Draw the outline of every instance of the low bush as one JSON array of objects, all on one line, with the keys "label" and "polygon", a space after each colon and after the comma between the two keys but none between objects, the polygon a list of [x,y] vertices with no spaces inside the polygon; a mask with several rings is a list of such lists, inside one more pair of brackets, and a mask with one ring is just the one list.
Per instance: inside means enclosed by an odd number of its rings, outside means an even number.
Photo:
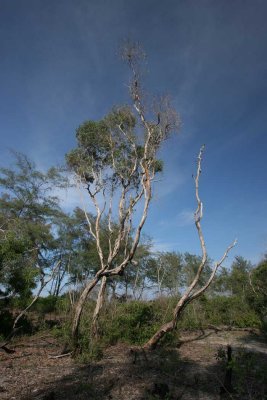
[{"label": "low bush", "polygon": [[51,296],[44,297],[40,297],[33,306],[31,310],[31,311],[35,311],[43,315],[46,314],[54,312],[57,310],[57,304],[59,300],[59,298],[55,296],[49,295]]},{"label": "low bush", "polygon": [[1,320],[0,327],[0,336],[4,338],[9,335],[12,330],[14,319],[12,314],[9,310],[3,309],[1,310],[0,311],[0,322]]},{"label": "low bush", "polygon": [[[123,342],[134,345],[143,345],[158,329],[162,324],[171,320],[174,308],[177,302],[177,298],[171,297],[164,297],[151,301],[130,301],[123,303],[117,301],[107,302],[101,313],[99,323],[100,333],[98,341],[92,339],[91,330],[92,318],[95,305],[94,301],[88,300],[83,311],[80,328],[79,348],[83,358],[88,359],[94,359],[99,358],[102,353],[103,347],[115,344],[119,342]],[[210,298],[204,296],[188,305],[185,309],[180,320],[178,321],[177,330],[165,336],[163,344],[175,346],[179,340],[179,330],[186,330],[204,329],[212,325],[220,326],[225,325],[235,327],[259,327],[261,322],[259,316],[252,310],[248,304],[244,302],[238,297],[219,296]],[[53,298],[45,301],[42,299],[38,309],[44,311],[55,309],[61,317],[62,325],[53,328],[53,332],[62,342],[71,344],[71,324],[72,310],[68,297],[58,298],[55,306]]]},{"label": "low bush", "polygon": [[[4,338],[8,336],[9,336],[12,331],[15,318],[15,317],[10,311],[6,309],[2,309],[0,312],[0,335]],[[32,323],[28,317],[24,315],[19,321],[17,325],[18,330],[16,334],[19,335],[26,334],[30,334],[34,333],[35,329]]]},{"label": "low bush", "polygon": [[[119,341],[139,345],[144,343],[152,335],[154,331],[159,325],[159,319],[157,313],[156,314],[152,304],[147,302],[136,301],[132,301],[128,303],[112,303],[112,310],[106,309],[106,312],[102,314],[101,323],[101,328],[103,332],[103,337],[106,343],[110,344],[114,344]],[[110,318],[110,314],[113,316]]]},{"label": "low bush", "polygon": [[256,312],[245,302],[240,297],[234,296],[229,297],[225,296],[218,296],[211,298],[203,297],[192,303],[185,309],[182,318],[179,322],[178,325],[180,329],[197,329],[201,328],[204,329],[211,325],[221,326],[224,325],[241,328],[250,327],[260,327],[261,323],[260,319]]},{"label": "low bush", "polygon": [[260,319],[256,313],[242,298],[235,296],[228,297],[224,296],[219,296],[208,300],[205,305],[205,312],[206,316],[205,320],[212,324],[233,326],[242,328],[247,327],[260,327]]}]

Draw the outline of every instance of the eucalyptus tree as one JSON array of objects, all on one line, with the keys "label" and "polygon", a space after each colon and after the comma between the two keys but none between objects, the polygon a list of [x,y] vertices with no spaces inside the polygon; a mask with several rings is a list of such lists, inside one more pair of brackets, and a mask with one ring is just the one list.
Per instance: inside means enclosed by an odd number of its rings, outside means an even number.
[{"label": "eucalyptus tree", "polygon": [[[72,330],[73,343],[77,344],[80,320],[85,302],[89,294],[97,284],[101,281],[99,295],[94,316],[94,325],[96,325],[99,312],[103,301],[107,278],[122,275],[129,264],[135,265],[134,257],[140,240],[140,236],[148,214],[149,205],[152,197],[152,185],[156,174],[162,170],[162,162],[156,158],[162,143],[179,126],[179,119],[166,98],[151,102],[149,107],[145,106],[141,81],[141,67],[145,55],[137,44],[129,44],[122,49],[122,56],[130,68],[132,76],[129,87],[131,103],[120,107],[116,107],[105,117],[98,121],[89,120],[82,124],[76,131],[77,147],[66,155],[68,165],[74,173],[84,206],[84,211],[90,233],[95,241],[99,259],[99,268],[92,279],[88,281],[77,303],[74,314]],[[103,244],[101,237],[101,222],[103,218],[107,220],[107,231],[108,255],[104,255]],[[86,211],[86,201],[82,190],[86,189],[87,195],[95,211],[95,218],[91,218]],[[138,206],[138,215],[134,214]]]}]

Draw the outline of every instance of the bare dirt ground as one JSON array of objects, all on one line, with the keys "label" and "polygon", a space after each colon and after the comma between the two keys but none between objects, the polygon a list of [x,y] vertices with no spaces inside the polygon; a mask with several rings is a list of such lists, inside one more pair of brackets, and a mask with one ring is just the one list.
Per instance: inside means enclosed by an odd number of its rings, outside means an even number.
[{"label": "bare dirt ground", "polygon": [[[175,349],[159,349],[153,352],[145,353],[140,349],[121,344],[106,349],[103,358],[99,361],[83,364],[79,364],[69,357],[53,359],[49,356],[59,354],[60,346],[50,334],[42,334],[18,339],[10,346],[16,351],[10,355],[0,351],[0,400],[69,400],[74,399],[89,400],[142,400],[163,399],[167,400],[218,399],[241,399],[260,400],[267,399],[267,379],[254,377],[254,369],[258,369],[267,364],[267,344],[260,335],[247,332],[216,332],[209,330],[204,332],[182,333],[181,338],[181,344]],[[253,355],[253,363],[248,356],[248,369],[251,369],[241,382],[243,386],[249,386],[243,390],[242,394],[232,393],[220,393],[224,384],[226,369],[224,364],[216,358],[219,348],[225,349],[228,344],[232,346],[234,354],[241,350],[248,355]],[[233,380],[237,379],[233,371]]]}]

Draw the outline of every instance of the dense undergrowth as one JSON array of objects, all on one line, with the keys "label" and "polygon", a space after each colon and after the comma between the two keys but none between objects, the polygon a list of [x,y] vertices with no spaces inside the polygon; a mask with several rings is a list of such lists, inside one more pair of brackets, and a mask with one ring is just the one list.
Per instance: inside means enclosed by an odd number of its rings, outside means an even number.
[{"label": "dense undergrowth", "polygon": [[[99,358],[104,347],[122,342],[132,345],[143,345],[161,325],[171,319],[174,306],[177,301],[177,297],[162,297],[155,300],[147,301],[132,301],[124,302],[114,301],[106,303],[99,322],[99,339],[92,339],[91,330],[91,322],[95,303],[89,299],[83,314],[79,342],[80,353],[86,358]],[[184,330],[193,330],[206,329],[212,326],[223,326],[243,328],[263,328],[261,318],[253,308],[239,297],[216,296],[211,298],[204,296],[187,306],[178,324],[175,332],[166,335],[162,344],[175,345],[179,342],[179,331]],[[71,323],[72,311],[68,297],[64,296],[58,298],[51,296],[38,300],[29,313],[20,323],[21,327],[20,334],[31,334],[39,330],[50,330],[63,343],[71,343]],[[11,329],[14,316],[23,305],[18,300],[13,299],[7,308],[1,308],[1,320],[0,333],[2,337],[6,337]]]}]

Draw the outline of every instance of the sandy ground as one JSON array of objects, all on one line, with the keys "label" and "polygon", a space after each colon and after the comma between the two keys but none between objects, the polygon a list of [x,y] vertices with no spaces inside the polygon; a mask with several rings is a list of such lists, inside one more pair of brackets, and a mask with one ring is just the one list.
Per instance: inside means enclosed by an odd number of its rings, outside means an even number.
[{"label": "sandy ground", "polygon": [[[69,357],[54,359],[49,356],[59,354],[60,346],[52,336],[47,333],[18,339],[11,345],[16,353],[8,354],[0,351],[0,400],[54,400],[87,399],[106,400],[110,399],[119,400],[144,400],[163,399],[167,400],[216,399],[257,399],[262,400],[267,399],[267,382],[260,372],[267,364],[267,344],[260,335],[247,332],[216,332],[211,331],[185,333],[181,334],[181,343],[177,348],[165,349],[158,349],[153,352],[145,352],[141,349],[122,344],[110,347],[105,350],[103,358],[99,361],[83,364],[79,364]],[[242,353],[248,355],[247,377],[243,375],[241,383],[244,387],[242,394],[234,393],[230,394],[222,393],[226,370],[225,364],[218,360],[218,349],[225,349],[228,344],[233,347],[233,354]],[[233,372],[233,382],[238,379]]]}]

